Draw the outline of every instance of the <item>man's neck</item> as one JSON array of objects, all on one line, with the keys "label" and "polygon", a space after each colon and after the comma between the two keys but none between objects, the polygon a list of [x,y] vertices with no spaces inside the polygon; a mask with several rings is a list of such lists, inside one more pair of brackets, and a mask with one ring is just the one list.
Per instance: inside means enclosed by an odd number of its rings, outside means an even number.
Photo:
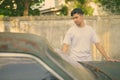
[{"label": "man's neck", "polygon": [[76,25],[81,28],[85,27],[85,23],[84,22],[79,25]]}]

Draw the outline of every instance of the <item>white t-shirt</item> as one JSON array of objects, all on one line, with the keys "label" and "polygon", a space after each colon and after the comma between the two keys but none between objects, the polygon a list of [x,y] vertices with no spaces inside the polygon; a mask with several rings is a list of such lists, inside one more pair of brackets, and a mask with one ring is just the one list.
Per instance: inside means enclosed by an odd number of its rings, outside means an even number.
[{"label": "white t-shirt", "polygon": [[70,57],[76,61],[91,61],[92,60],[91,47],[91,43],[95,43],[99,42],[98,36],[96,34],[95,30],[91,27],[87,25],[81,28],[81,27],[74,26],[70,28],[67,32],[63,41],[63,43],[70,45]]}]

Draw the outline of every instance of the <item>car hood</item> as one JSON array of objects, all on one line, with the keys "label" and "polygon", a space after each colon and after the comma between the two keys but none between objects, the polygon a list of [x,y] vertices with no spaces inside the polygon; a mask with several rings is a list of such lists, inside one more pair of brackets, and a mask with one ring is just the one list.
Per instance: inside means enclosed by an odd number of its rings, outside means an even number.
[{"label": "car hood", "polygon": [[94,74],[97,76],[95,77],[101,76],[99,75],[104,76],[105,74],[106,78],[108,78],[110,80],[120,80],[120,69],[119,71],[120,67],[120,62],[113,62],[99,61],[90,61],[88,62],[78,62],[81,64],[89,70]]}]

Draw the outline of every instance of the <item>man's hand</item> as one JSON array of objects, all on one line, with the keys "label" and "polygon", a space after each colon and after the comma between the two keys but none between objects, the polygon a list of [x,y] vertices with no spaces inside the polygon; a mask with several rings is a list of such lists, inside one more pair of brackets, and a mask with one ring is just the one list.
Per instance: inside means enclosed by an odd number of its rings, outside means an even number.
[{"label": "man's hand", "polygon": [[100,44],[101,43],[96,43],[96,45],[95,43],[96,47],[104,57],[106,60],[107,61],[116,62],[120,62],[120,60],[113,59],[107,56],[107,54],[104,49]]},{"label": "man's hand", "polygon": [[63,44],[63,45],[62,49],[63,53],[67,53],[68,49],[69,49],[69,45],[67,44]]},{"label": "man's hand", "polygon": [[115,62],[120,62],[120,60],[109,58],[105,59],[108,61]]}]

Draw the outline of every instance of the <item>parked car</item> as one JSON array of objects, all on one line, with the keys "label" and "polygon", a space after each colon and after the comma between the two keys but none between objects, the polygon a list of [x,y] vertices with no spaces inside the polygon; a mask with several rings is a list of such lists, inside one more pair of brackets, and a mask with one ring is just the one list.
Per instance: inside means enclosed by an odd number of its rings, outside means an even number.
[{"label": "parked car", "polygon": [[[120,63],[118,62],[107,62],[103,61],[99,62],[95,61],[85,62],[80,62],[77,64],[72,64],[68,61],[64,60],[58,53],[53,50],[53,49],[49,44],[47,40],[42,37],[33,34],[23,33],[0,33],[0,80],[120,80]],[[67,57],[66,58],[67,60]]]}]

